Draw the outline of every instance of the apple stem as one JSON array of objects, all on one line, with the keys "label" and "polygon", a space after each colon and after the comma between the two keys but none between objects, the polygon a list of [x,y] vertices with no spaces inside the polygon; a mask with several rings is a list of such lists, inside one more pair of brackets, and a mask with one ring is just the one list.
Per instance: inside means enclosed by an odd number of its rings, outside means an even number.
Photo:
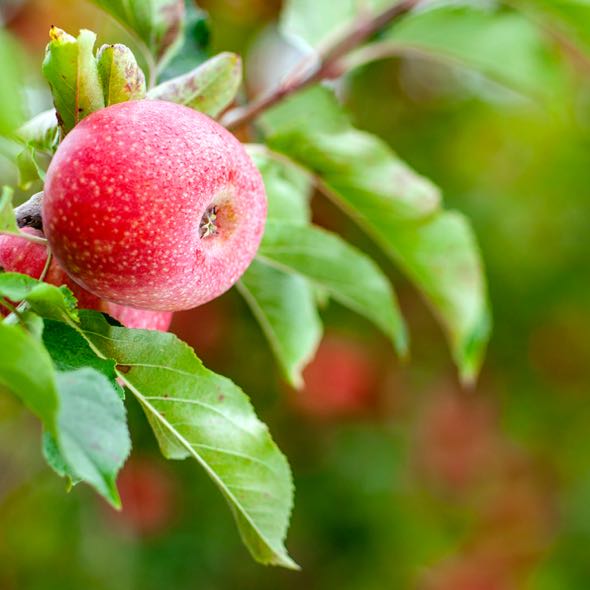
[{"label": "apple stem", "polygon": [[318,50],[319,60],[311,62],[306,58],[294,68],[294,73],[286,78],[277,88],[246,105],[228,111],[220,122],[229,130],[238,128],[254,120],[267,110],[285,98],[317,82],[336,77],[342,73],[341,62],[349,53],[365,41],[388,25],[404,16],[418,5],[421,0],[403,0],[375,15],[362,16],[333,41]]},{"label": "apple stem", "polygon": [[35,229],[42,230],[43,226],[41,211],[41,207],[43,196],[43,191],[35,194],[27,201],[14,209],[18,228],[31,227]]},{"label": "apple stem", "polygon": [[51,250],[48,245],[47,250],[47,256],[45,264],[43,269],[40,275],[38,280],[40,281],[44,281],[49,271],[51,264],[53,256]]}]

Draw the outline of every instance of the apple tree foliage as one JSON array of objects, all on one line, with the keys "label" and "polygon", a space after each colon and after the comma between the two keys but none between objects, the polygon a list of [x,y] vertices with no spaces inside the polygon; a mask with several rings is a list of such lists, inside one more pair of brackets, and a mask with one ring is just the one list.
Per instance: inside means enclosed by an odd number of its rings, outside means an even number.
[{"label": "apple tree foliage", "polygon": [[[314,190],[331,200],[355,221],[414,284],[444,327],[459,373],[466,382],[476,378],[491,328],[482,263],[469,221],[459,212],[445,209],[439,188],[406,165],[382,139],[356,128],[330,85],[316,83],[274,104],[253,121],[261,142],[247,146],[265,181],[269,203],[268,223],[258,256],[236,286],[260,324],[285,379],[296,388],[302,384],[301,371],[313,357],[323,333],[319,305],[329,297],[361,315],[383,332],[399,355],[408,354],[409,337],[389,278],[376,262],[337,235],[311,223],[310,202]],[[143,408],[165,458],[193,458],[214,481],[229,504],[243,540],[253,557],[262,563],[297,568],[284,546],[293,500],[293,485],[289,465],[238,385],[204,367],[194,351],[172,334],[124,328],[102,313],[80,309],[68,288],[49,285],[22,274],[1,272],[0,303],[9,315],[0,322],[0,388],[17,396],[43,423],[43,452],[50,466],[72,486],[85,481],[115,507],[121,506],[115,479],[131,450],[124,399],[133,395]],[[18,50],[5,34],[0,35],[0,61],[6,69],[0,89],[0,148],[16,158],[22,189],[43,180],[47,163],[62,139],[85,115],[126,100],[161,99],[183,104],[217,119],[239,98],[243,69],[239,55],[223,53],[204,59],[185,34],[199,19],[192,4],[187,12],[181,0],[94,0],[136,37],[141,54],[117,43],[96,48],[96,34],[86,29],[75,36],[53,26],[41,70],[51,89],[55,108],[25,122],[20,101]],[[518,11],[505,11],[495,2],[428,2],[348,52],[338,65],[344,72],[375,59],[408,54],[463,68],[526,99],[554,102],[563,71],[550,55],[541,27]],[[354,25],[392,6],[395,0],[339,1],[288,0],[279,25],[287,39],[297,38],[311,57],[338,33],[354,31]],[[546,14],[578,29],[583,42],[589,42],[570,1],[547,2],[534,6],[535,18]],[[4,187],[0,197],[0,232],[18,233],[10,188]],[[524,0],[514,3],[528,10],[532,5]]]}]

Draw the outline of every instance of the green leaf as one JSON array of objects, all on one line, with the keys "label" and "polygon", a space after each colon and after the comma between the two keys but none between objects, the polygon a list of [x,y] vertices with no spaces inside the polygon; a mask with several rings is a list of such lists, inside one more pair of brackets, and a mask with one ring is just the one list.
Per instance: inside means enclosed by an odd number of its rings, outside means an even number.
[{"label": "green leaf", "polygon": [[121,399],[124,399],[124,390],[117,381],[114,360],[101,358],[90,347],[87,341],[78,330],[62,322],[51,320],[45,320],[45,328],[43,332],[43,341],[57,370],[64,372],[89,367],[102,374],[110,381],[111,385]]},{"label": "green leaf", "polygon": [[64,134],[69,132],[78,122],[91,113],[105,107],[102,87],[99,76],[96,59],[93,53],[96,36],[92,31],[82,30],[77,39],[56,27],[52,27],[50,31],[50,42],[47,47],[42,69],[43,73],[51,88],[60,126]]},{"label": "green leaf", "polygon": [[[302,277],[273,268],[259,260],[255,260],[237,285],[238,290],[244,297],[260,324],[285,377],[291,385],[299,388],[302,384],[301,371],[313,356],[321,338],[322,328],[315,300],[314,286]],[[311,216],[309,201],[312,187],[308,176],[266,156],[264,146],[251,145],[246,147],[262,175],[268,199],[268,221],[284,221],[301,225],[309,224]]]},{"label": "green leaf", "polygon": [[358,130],[353,127],[330,91],[326,88],[316,87],[297,96],[270,111],[263,119],[263,126],[269,132],[268,143],[275,150],[285,153],[320,177],[323,183],[343,197],[346,207],[387,225],[405,220],[419,219],[435,212],[440,206],[440,191],[429,181],[419,176],[397,157],[383,141],[373,135]]},{"label": "green leaf", "polygon": [[119,377],[142,405],[158,439],[163,454],[168,458],[179,459],[193,457],[207,472],[230,504],[243,540],[254,557],[260,562],[288,567],[296,567],[283,546],[291,510],[293,490],[288,463],[272,440],[266,426],[258,420],[247,397],[238,387],[229,380],[206,369],[188,346],[169,333],[111,327],[100,313],[84,311],[81,315],[83,333],[98,353],[117,362]]},{"label": "green leaf", "polygon": [[5,322],[0,322],[0,384],[4,386],[20,399],[34,414],[38,416],[49,431],[55,433],[57,428],[58,394],[54,377],[54,371],[50,356],[36,336],[24,330],[19,325],[9,325]]},{"label": "green leaf", "polygon": [[130,49],[121,43],[111,45],[103,45],[97,55],[97,66],[103,89],[105,107],[130,100],[138,100],[144,98],[146,94],[146,83],[144,74],[138,65],[134,55]]},{"label": "green leaf", "polygon": [[267,195],[268,207],[267,217],[269,221],[281,221],[303,225],[308,224],[311,218],[310,201],[312,186],[309,176],[282,163],[274,160],[266,156],[265,147],[257,145],[245,145],[246,149],[262,175]]},{"label": "green leaf", "polygon": [[49,431],[44,431],[42,437],[42,450],[44,458],[48,464],[59,476],[68,479],[68,491],[75,485],[81,481],[72,471],[65,461],[58,445],[56,438]]},{"label": "green leaf", "polygon": [[17,224],[12,202],[13,192],[11,188],[4,186],[0,195],[0,232],[9,233],[18,233],[19,229]]},{"label": "green leaf", "polygon": [[212,117],[216,117],[224,111],[234,100],[240,85],[242,77],[242,66],[240,57],[233,53],[225,52],[212,58],[200,65],[189,73],[167,81],[149,91],[148,98],[168,101],[184,105],[204,113]]},{"label": "green leaf", "polygon": [[52,466],[60,467],[73,482],[81,480],[90,484],[115,507],[120,507],[121,503],[116,486],[116,476],[129,454],[131,447],[131,443],[127,425],[125,408],[122,401],[110,382],[105,376],[91,368],[87,367],[73,371],[57,372],[56,379],[59,396],[59,409],[58,422],[59,440],[58,449],[61,455],[61,461],[51,461]]},{"label": "green leaf", "polygon": [[477,376],[489,337],[491,325],[484,275],[478,246],[468,221],[459,213],[451,211],[439,214],[423,222],[397,228],[394,232],[384,232],[375,225],[367,228],[381,245],[399,264],[425,295],[446,326],[455,360],[465,381],[470,382]]},{"label": "green leaf", "polygon": [[24,143],[34,149],[47,152],[51,154],[56,150],[59,142],[59,128],[58,121],[55,109],[50,109],[37,115],[20,127],[17,133],[18,138]]},{"label": "green leaf", "polygon": [[368,319],[383,331],[392,341],[397,350],[403,355],[407,352],[407,338],[404,323],[393,291],[386,277],[375,263],[367,256],[344,241],[337,235],[315,227],[272,222],[267,224],[258,255],[258,259],[288,272],[295,272],[323,288],[337,301]]},{"label": "green leaf", "polygon": [[26,301],[34,312],[45,318],[61,321],[69,319],[77,322],[76,300],[70,291],[65,286],[59,287],[42,282],[23,274],[10,272],[0,273],[0,296],[15,302]]},{"label": "green leaf", "polygon": [[[130,451],[130,440],[127,428],[125,410],[120,395],[120,386],[115,387],[112,375],[106,376],[108,362],[104,360],[99,363],[92,359],[84,349],[69,357],[66,362],[57,363],[64,367],[85,363],[89,365],[77,370],[56,373],[50,355],[39,338],[41,330],[40,319],[29,312],[23,315],[28,330],[0,321],[0,383],[23,401],[26,406],[40,418],[45,428],[44,451],[50,465],[61,475],[66,476],[73,482],[86,481],[116,507],[121,506],[115,483],[116,475]],[[44,341],[55,344],[55,337],[70,337],[71,333],[64,333],[60,323],[48,321],[43,331]],[[76,346],[81,342],[74,340],[61,340],[54,348],[54,353],[62,348]],[[19,290],[18,286],[2,289],[1,280],[8,275],[0,274],[0,293],[13,295]],[[29,295],[36,293],[34,288],[29,290]],[[102,372],[95,370],[91,366],[98,366]],[[87,350],[87,342],[81,341]]]},{"label": "green leaf", "polygon": [[457,5],[441,5],[415,12],[390,28],[380,39],[391,42],[395,50],[407,50],[432,59],[460,65],[479,71],[486,76],[526,95],[546,99],[554,99],[562,96],[566,81],[560,68],[551,42],[541,29],[521,14],[494,7],[464,2]]},{"label": "green leaf", "polygon": [[275,108],[264,120],[270,146],[305,166],[315,175],[318,186],[338,205],[359,223],[414,282],[427,299],[446,329],[453,353],[464,379],[471,380],[477,373],[489,331],[489,315],[483,270],[476,242],[466,221],[458,215],[439,212],[439,191],[401,162],[383,142],[353,128],[329,90],[322,88],[315,88]]},{"label": "green leaf", "polygon": [[283,371],[285,378],[294,386],[298,388],[303,385],[302,370],[314,356],[322,336],[322,325],[317,311],[313,289],[306,280],[302,277],[276,269],[259,260],[255,259],[236,286],[249,305],[260,324]]},{"label": "green leaf", "polygon": [[165,62],[172,54],[182,41],[183,23],[185,13],[184,0],[93,0],[96,4],[137,35],[158,62]]}]

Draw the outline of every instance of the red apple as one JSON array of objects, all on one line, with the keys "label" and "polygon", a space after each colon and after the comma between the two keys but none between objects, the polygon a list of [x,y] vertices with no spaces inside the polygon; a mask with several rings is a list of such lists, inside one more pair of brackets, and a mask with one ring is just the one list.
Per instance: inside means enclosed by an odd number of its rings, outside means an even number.
[{"label": "red apple", "polygon": [[[80,287],[71,280],[54,258],[50,265],[45,281],[51,284],[68,286],[74,294],[81,308],[92,309],[107,313],[129,328],[148,329],[165,331],[169,328],[172,318],[172,312],[159,312],[135,309],[114,304],[104,301]],[[23,273],[36,278],[40,277],[47,260],[47,251],[44,246],[13,235],[0,235],[0,266],[6,271]],[[42,235],[36,230],[25,228],[23,232],[37,235]]]},{"label": "red apple", "polygon": [[43,211],[44,229],[55,256],[73,280],[95,295],[115,303],[141,308],[171,311],[191,308],[212,300],[228,290],[248,267],[256,252],[263,233],[266,214],[266,197],[261,176],[238,140],[217,123],[206,116],[186,107],[163,101],[145,100],[122,103],[93,113],[74,128],[60,145],[47,173]]}]

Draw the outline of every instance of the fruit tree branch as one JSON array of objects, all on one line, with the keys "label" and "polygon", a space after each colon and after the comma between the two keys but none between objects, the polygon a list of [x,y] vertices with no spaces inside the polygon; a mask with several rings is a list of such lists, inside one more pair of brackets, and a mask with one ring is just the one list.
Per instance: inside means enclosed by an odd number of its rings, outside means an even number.
[{"label": "fruit tree branch", "polygon": [[421,0],[401,0],[401,1],[377,14],[368,18],[362,18],[349,27],[332,43],[323,48],[319,53],[319,60],[310,67],[296,67],[294,75],[289,77],[276,88],[245,106],[231,110],[223,117],[221,123],[229,129],[236,129],[254,120],[268,109],[292,94],[322,80],[332,78],[337,73],[340,60],[366,40],[389,24],[399,19],[416,7]]}]

